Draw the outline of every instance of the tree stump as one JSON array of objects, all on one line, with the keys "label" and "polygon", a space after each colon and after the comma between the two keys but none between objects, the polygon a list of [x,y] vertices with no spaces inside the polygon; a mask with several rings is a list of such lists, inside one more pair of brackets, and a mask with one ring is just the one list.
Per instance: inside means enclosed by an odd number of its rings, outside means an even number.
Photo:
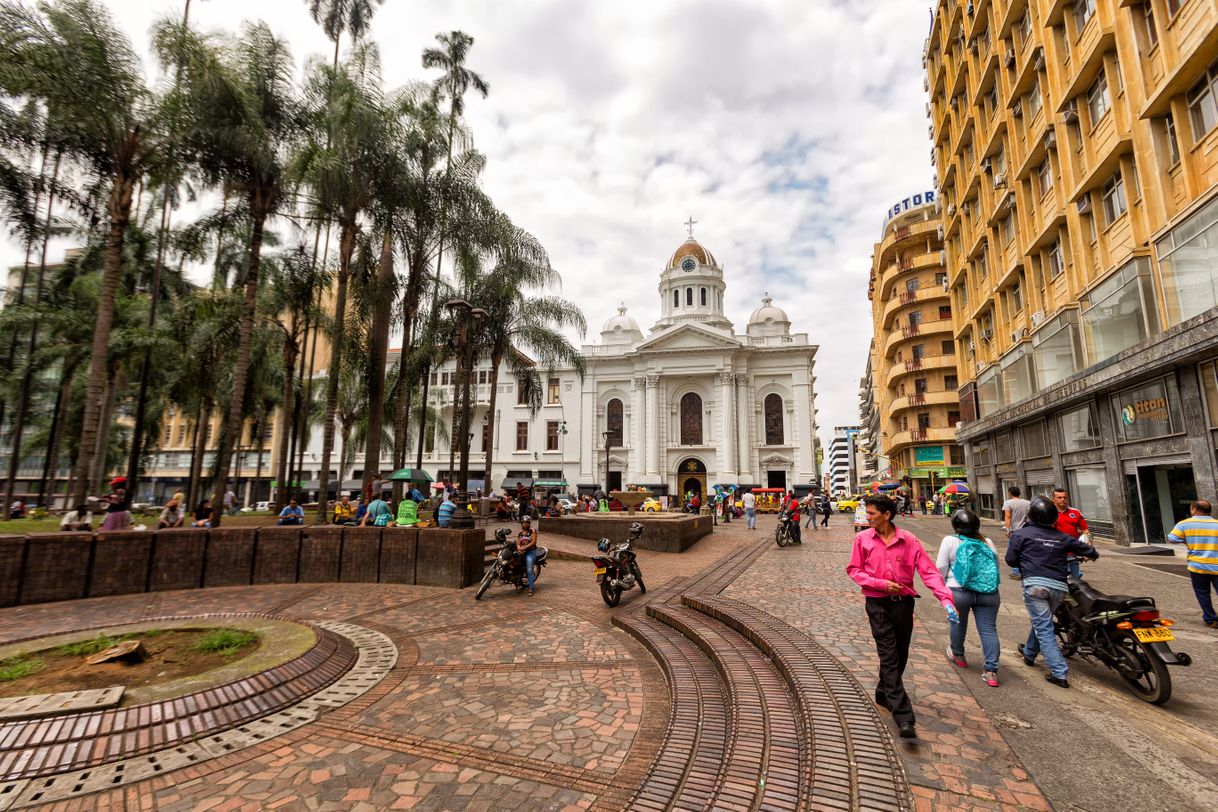
[{"label": "tree stump", "polygon": [[140,640],[128,640],[90,656],[86,660],[86,664],[95,665],[110,662],[136,663],[144,661],[147,656],[147,651]]}]

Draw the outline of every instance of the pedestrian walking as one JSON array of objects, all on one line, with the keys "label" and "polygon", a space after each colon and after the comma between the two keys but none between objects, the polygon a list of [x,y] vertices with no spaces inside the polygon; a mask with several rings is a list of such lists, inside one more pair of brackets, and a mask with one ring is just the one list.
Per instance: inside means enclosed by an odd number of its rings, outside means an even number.
[{"label": "pedestrian walking", "polygon": [[921,510],[923,516],[927,515],[928,511],[927,506],[927,500],[923,495],[919,495],[918,499]]},{"label": "pedestrian walking", "polygon": [[827,528],[829,524],[829,519],[832,512],[832,504],[827,494],[822,494],[819,505],[820,509],[821,519],[820,526]]},{"label": "pedestrian walking", "polygon": [[915,717],[909,697],[903,684],[903,674],[907,664],[913,625],[916,591],[913,585],[915,571],[941,603],[953,624],[959,620],[952,595],[917,537],[895,525],[896,505],[888,496],[869,496],[865,500],[870,528],[855,535],[847,573],[861,588],[866,600],[866,611],[880,663],[875,697],[876,703],[889,709],[903,739],[916,737]]},{"label": "pedestrian walking", "polygon": [[1005,555],[1005,562],[1021,571],[1024,602],[1031,622],[1031,629],[1026,643],[1020,644],[1018,649],[1026,665],[1033,666],[1038,654],[1043,653],[1050,673],[1044,679],[1063,688],[1068,688],[1068,664],[1059,647],[1054,628],[1053,616],[1068,591],[1067,576],[1067,556],[1071,553],[1093,559],[1099,556],[1092,546],[1057,529],[1058,511],[1052,502],[1041,495],[1031,500],[1028,515],[1029,523],[1013,533]]},{"label": "pedestrian walking", "polygon": [[106,498],[106,515],[98,532],[125,531],[130,526],[130,507],[131,501],[126,489],[127,481],[125,477],[116,477],[109,483],[112,489]]},{"label": "pedestrian walking", "polygon": [[997,676],[1000,646],[997,628],[997,618],[1001,600],[999,590],[1000,571],[996,548],[991,540],[981,535],[979,516],[966,509],[959,509],[950,516],[953,533],[944,537],[939,548],[936,565],[952,595],[960,620],[951,624],[947,656],[957,667],[968,668],[964,647],[971,612],[974,617],[984,659],[982,679],[990,687],[999,687]]},{"label": "pedestrian walking", "polygon": [[741,498],[746,519],[746,529],[752,530],[756,530],[756,496],[750,491],[746,491]]},{"label": "pedestrian walking", "polygon": [[1212,602],[1211,591],[1218,590],[1218,521],[1212,517],[1212,504],[1206,500],[1194,500],[1190,506],[1190,518],[1177,523],[1168,536],[1168,542],[1185,544],[1188,550],[1188,569],[1196,598],[1201,609],[1203,622],[1207,627],[1218,629],[1218,618]]},{"label": "pedestrian walking", "polygon": [[[1055,527],[1064,533],[1077,539],[1081,538],[1089,543],[1088,525],[1081,511],[1069,505],[1068,491],[1059,487],[1054,489],[1052,496],[1053,503],[1059,513]],[[1069,555],[1067,559],[1070,576],[1081,578],[1081,568],[1077,556]]]},{"label": "pedestrian walking", "polygon": [[[1001,507],[1004,518],[1004,528],[1009,539],[1013,532],[1025,526],[1028,520],[1028,512],[1031,504],[1029,500],[1022,498],[1020,488],[1012,485],[1008,490],[1008,498]],[[1016,579],[1020,579],[1020,571],[1016,568],[1011,568],[1010,577]]]},{"label": "pedestrian walking", "polygon": [[236,502],[237,498],[235,493],[229,485],[223,497],[223,502],[224,512],[228,515],[235,515],[237,512]]}]

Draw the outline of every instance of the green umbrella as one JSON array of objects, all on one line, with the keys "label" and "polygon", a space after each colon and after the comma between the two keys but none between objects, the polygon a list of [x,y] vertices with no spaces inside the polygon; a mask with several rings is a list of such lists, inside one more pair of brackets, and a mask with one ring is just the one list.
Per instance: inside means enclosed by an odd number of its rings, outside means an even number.
[{"label": "green umbrella", "polygon": [[433,477],[425,471],[421,469],[403,468],[392,473],[388,479],[392,481],[433,482]]}]

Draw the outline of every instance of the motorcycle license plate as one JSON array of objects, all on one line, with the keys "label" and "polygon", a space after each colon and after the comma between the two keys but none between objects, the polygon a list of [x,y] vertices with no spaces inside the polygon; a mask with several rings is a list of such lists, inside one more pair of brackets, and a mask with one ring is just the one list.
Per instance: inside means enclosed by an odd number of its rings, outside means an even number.
[{"label": "motorcycle license plate", "polygon": [[602,575],[606,573],[606,568],[604,567],[599,567],[595,569],[595,573],[594,574],[598,575]]},{"label": "motorcycle license plate", "polygon": [[1159,627],[1152,627],[1148,628],[1137,628],[1133,629],[1135,636],[1141,642],[1147,643],[1158,642],[1165,642],[1175,640],[1174,635],[1170,629]]}]

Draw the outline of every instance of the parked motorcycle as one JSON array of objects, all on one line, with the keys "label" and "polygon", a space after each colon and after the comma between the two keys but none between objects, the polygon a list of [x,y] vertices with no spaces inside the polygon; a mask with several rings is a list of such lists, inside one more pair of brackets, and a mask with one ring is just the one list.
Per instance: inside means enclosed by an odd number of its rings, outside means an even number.
[{"label": "parked motorcycle", "polygon": [[1173,688],[1167,665],[1188,666],[1192,657],[1182,652],[1173,652],[1168,643],[1175,639],[1170,627],[1175,624],[1172,620],[1161,617],[1153,598],[1110,595],[1092,587],[1084,579],[1069,577],[1069,594],[1059,607],[1054,618],[1055,630],[1064,656],[1070,657],[1077,653],[1088,659],[1096,660],[1119,673],[1139,698],[1150,703],[1160,705],[1168,701]]},{"label": "parked motorcycle", "polygon": [[[527,586],[527,576],[524,555],[517,552],[515,539],[511,538],[509,529],[503,528],[496,531],[495,540],[501,545],[495,559],[485,574],[475,595],[475,600],[480,600],[489,587],[498,580],[507,585],[515,586],[516,592]],[[539,552],[534,565],[534,583],[539,580],[542,570],[547,564],[548,548],[538,545]]]},{"label": "parked motorcycle", "polygon": [[595,573],[603,599],[608,606],[613,607],[618,605],[623,591],[631,589],[637,585],[642,594],[646,594],[646,588],[632,544],[640,537],[644,529],[640,523],[635,522],[630,525],[628,539],[615,545],[603,537],[598,543],[598,551],[603,554],[591,557],[595,568]]}]

